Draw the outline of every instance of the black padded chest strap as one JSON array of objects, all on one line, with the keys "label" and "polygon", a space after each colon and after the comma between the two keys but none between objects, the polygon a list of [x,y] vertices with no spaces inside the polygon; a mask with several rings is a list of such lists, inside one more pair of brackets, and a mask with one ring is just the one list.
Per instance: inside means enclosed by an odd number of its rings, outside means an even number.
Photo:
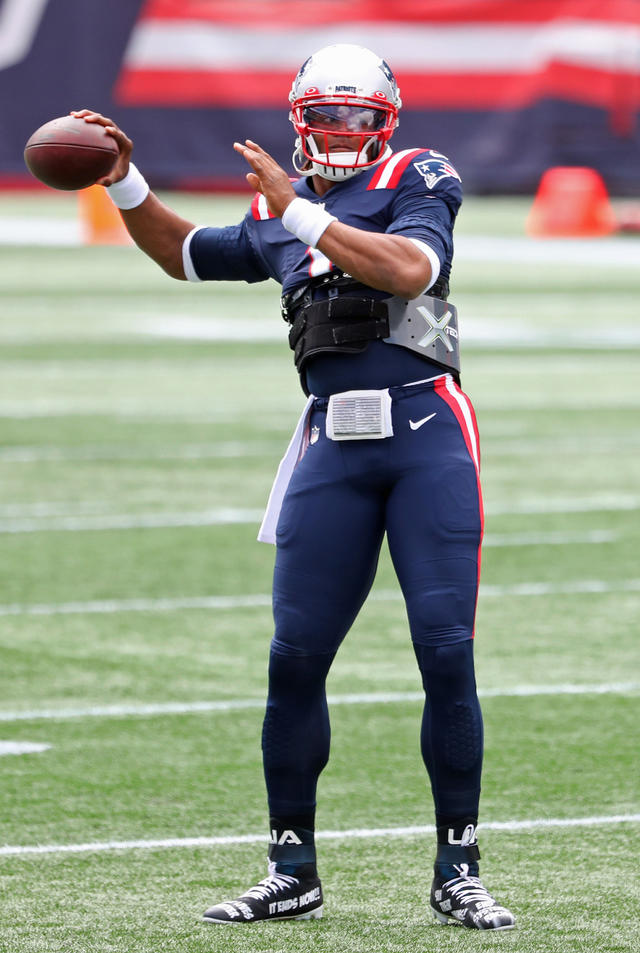
[{"label": "black padded chest strap", "polygon": [[385,338],[389,333],[388,309],[384,302],[362,297],[336,296],[336,297],[315,302],[299,310],[289,332],[289,344],[294,353],[296,368],[301,371],[304,363],[312,356],[320,352],[344,350],[358,351],[364,349],[368,341]]},{"label": "black padded chest strap", "polygon": [[[300,309],[291,326],[289,337],[290,347],[295,351],[302,338],[306,338],[306,345],[314,350],[318,347],[366,341],[386,336],[389,332],[388,311],[384,302],[370,298],[346,296],[336,297],[315,302]],[[337,324],[344,319],[348,319],[347,323]]]}]

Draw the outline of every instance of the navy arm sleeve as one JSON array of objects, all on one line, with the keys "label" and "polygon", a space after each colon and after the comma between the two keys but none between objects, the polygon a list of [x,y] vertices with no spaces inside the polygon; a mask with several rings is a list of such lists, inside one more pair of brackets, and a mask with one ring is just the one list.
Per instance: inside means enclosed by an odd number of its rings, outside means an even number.
[{"label": "navy arm sleeve", "polygon": [[202,281],[212,280],[243,281],[254,283],[268,279],[270,275],[254,248],[248,230],[245,219],[241,224],[227,227],[203,227],[193,234],[189,247],[190,258],[196,275]]}]

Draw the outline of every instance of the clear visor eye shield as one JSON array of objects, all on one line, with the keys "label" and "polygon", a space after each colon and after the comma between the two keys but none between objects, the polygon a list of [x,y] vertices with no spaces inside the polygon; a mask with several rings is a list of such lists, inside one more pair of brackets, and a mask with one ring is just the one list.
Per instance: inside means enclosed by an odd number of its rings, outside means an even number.
[{"label": "clear visor eye shield", "polygon": [[[307,159],[318,161],[320,157],[327,159],[331,165],[337,167],[369,164],[377,159],[381,148],[388,139],[395,125],[395,111],[387,106],[364,102],[354,103],[340,103],[320,100],[316,102],[295,104],[292,116],[296,130],[301,137],[303,152]],[[378,147],[369,151],[372,143],[377,143]]]}]

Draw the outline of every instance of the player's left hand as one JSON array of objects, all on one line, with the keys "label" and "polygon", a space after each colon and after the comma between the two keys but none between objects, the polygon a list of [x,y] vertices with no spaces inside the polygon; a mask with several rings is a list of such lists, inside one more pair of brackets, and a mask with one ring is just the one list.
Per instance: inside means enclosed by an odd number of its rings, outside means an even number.
[{"label": "player's left hand", "polygon": [[269,209],[274,216],[281,217],[287,207],[296,197],[288,175],[284,169],[266,152],[255,142],[247,139],[244,144],[238,142],[234,143],[234,149],[243,156],[253,170],[246,175],[247,180],[252,188],[260,192],[265,196]]}]

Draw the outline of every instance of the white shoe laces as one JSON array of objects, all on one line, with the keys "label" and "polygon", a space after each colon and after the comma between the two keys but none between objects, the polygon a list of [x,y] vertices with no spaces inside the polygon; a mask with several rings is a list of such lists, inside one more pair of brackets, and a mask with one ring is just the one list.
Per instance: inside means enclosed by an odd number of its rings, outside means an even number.
[{"label": "white shoe laces", "polygon": [[478,910],[498,906],[497,901],[491,896],[478,877],[464,875],[446,882],[443,887],[449,894],[452,897],[459,902],[466,904],[474,904]]},{"label": "white shoe laces", "polygon": [[248,897],[253,899],[262,900],[268,899],[275,896],[281,891],[285,889],[299,884],[299,880],[293,876],[272,872],[269,876],[261,881],[255,886],[251,888],[243,895],[243,899]]}]

